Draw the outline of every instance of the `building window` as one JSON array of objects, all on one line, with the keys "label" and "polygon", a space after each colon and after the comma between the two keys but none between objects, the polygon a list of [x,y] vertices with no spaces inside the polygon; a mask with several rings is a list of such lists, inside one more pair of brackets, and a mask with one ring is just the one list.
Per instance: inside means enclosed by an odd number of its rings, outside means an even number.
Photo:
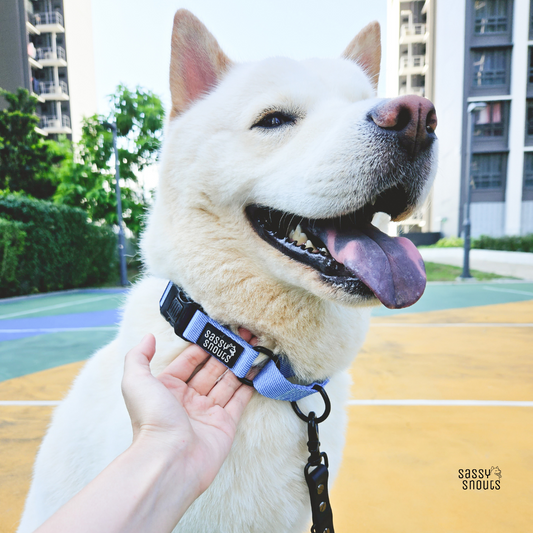
[{"label": "building window", "polygon": [[508,19],[507,15],[508,11],[508,0],[476,0],[474,4],[475,16],[475,23],[474,30],[475,34],[500,33],[504,33],[508,31]]},{"label": "building window", "polygon": [[528,99],[527,102],[527,110],[526,131],[526,136],[532,138],[533,138],[533,99]]},{"label": "building window", "polygon": [[533,190],[533,152],[526,152],[524,159],[524,182],[523,184],[525,189]]},{"label": "building window", "polygon": [[533,47],[529,47],[529,61],[528,80],[528,84],[531,85],[533,84]]},{"label": "building window", "polygon": [[506,49],[477,49],[473,50],[473,88],[486,87],[502,86],[507,84],[508,58],[508,53]]},{"label": "building window", "polygon": [[504,102],[492,102],[487,104],[485,108],[474,113],[474,132],[473,130],[474,140],[480,140],[489,137],[503,137],[505,132],[505,122],[506,108]]},{"label": "building window", "polygon": [[530,0],[530,4],[529,23],[529,40],[532,40],[533,38],[533,0]]},{"label": "building window", "polygon": [[488,154],[474,154],[472,157],[471,176],[474,183],[474,189],[479,191],[499,189],[503,188],[505,175],[504,170],[505,154],[499,153],[490,153]]}]

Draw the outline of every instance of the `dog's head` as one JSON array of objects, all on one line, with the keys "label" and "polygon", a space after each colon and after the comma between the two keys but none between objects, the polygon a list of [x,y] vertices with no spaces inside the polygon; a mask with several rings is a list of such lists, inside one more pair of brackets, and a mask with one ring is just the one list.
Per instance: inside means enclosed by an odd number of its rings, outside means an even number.
[{"label": "dog's head", "polygon": [[[356,307],[381,301],[389,307],[401,307],[415,303],[425,287],[422,259],[406,239],[390,239],[370,224],[374,214],[383,211],[398,220],[409,215],[428,191],[436,167],[435,113],[429,100],[412,96],[391,100],[375,99],[381,53],[379,25],[373,22],[361,31],[347,47],[341,59],[296,61],[281,57],[248,64],[233,64],[201,22],[184,9],[176,14],[172,39],[171,81],[172,109],[166,135],[158,193],[143,242],[146,261],[152,273],[179,282],[196,299],[227,322],[247,319],[252,302],[260,314],[282,294],[292,293],[300,305],[340,302]],[[246,307],[241,317],[236,308]]]}]

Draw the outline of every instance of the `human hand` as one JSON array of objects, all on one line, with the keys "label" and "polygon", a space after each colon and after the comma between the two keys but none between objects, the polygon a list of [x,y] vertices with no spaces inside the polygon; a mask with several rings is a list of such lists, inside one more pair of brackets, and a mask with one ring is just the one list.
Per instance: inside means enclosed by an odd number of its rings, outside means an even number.
[{"label": "human hand", "polygon": [[[141,342],[127,354],[122,389],[126,404],[133,426],[134,441],[148,441],[156,453],[162,446],[171,453],[182,458],[191,478],[198,481],[197,494],[201,494],[211,483],[222,465],[231,448],[238,421],[253,392],[252,388],[241,384],[231,371],[226,372],[226,367],[216,359],[210,356],[197,345],[188,346],[156,379],[151,373],[149,364],[155,353],[155,338],[149,333]],[[238,331],[247,342],[255,344],[257,340],[246,330],[242,329]],[[190,379],[197,367],[204,363],[203,367]]]}]

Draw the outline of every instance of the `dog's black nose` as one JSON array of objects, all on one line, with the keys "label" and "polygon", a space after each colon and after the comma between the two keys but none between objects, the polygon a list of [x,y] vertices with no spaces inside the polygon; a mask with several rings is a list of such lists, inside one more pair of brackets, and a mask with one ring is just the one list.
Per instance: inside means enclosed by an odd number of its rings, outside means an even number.
[{"label": "dog's black nose", "polygon": [[427,149],[432,143],[436,137],[434,132],[437,126],[437,119],[435,109],[431,101],[425,98],[413,95],[408,95],[384,101],[369,112],[369,118],[381,129],[397,132],[399,143],[414,157],[421,151]]}]

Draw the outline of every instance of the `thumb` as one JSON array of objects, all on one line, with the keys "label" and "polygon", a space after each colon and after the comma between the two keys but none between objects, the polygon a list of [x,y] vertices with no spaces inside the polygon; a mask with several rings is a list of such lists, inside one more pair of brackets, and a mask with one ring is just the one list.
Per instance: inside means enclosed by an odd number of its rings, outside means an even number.
[{"label": "thumb", "polygon": [[141,369],[150,372],[149,364],[155,353],[156,342],[154,337],[150,332],[143,337],[140,343],[128,352],[125,359],[125,367],[124,374],[125,376]]}]

